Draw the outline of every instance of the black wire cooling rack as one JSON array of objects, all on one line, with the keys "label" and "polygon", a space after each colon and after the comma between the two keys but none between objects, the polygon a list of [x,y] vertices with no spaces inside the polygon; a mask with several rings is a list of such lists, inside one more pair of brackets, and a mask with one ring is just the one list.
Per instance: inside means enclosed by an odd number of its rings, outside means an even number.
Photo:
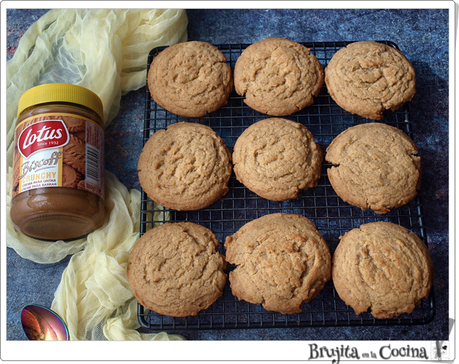
[{"label": "black wire cooling rack", "polygon": [[[233,234],[246,223],[267,214],[279,212],[304,215],[314,223],[329,245],[332,254],[344,233],[363,224],[378,221],[388,221],[404,226],[415,233],[426,243],[426,238],[421,201],[418,196],[407,205],[393,210],[385,215],[378,215],[370,210],[363,211],[344,202],[337,196],[330,184],[326,172],[331,165],[324,161],[321,177],[317,187],[300,192],[299,198],[282,202],[270,201],[259,197],[246,188],[232,176],[229,183],[229,192],[220,200],[208,207],[197,211],[182,212],[165,209],[157,205],[142,190],[141,201],[141,235],[156,225],[166,222],[191,221],[202,225],[213,231],[221,243],[220,252],[225,255],[223,243],[226,237]],[[228,281],[225,287],[223,296],[207,309],[202,311],[196,316],[177,318],[160,315],[138,304],[138,319],[142,327],[148,330],[180,330],[246,328],[354,326],[420,325],[432,321],[435,315],[435,303],[433,290],[428,298],[422,300],[412,313],[389,319],[375,319],[368,311],[358,316],[338,296],[330,280],[319,295],[309,303],[304,303],[302,313],[286,315],[267,311],[262,306],[239,301],[233,296]],[[220,135],[231,152],[236,141],[245,128],[262,119],[269,117],[250,108],[244,104],[243,99],[233,91],[227,104],[216,111],[201,118],[183,118],[166,111],[155,103],[146,86],[145,103],[145,118],[143,144],[157,131],[179,121],[198,122],[209,126]],[[306,125],[324,152],[332,140],[340,133],[351,126],[369,121],[343,110],[330,98],[324,85],[314,104],[286,118]],[[325,67],[335,52],[351,42],[316,42],[304,43]],[[409,109],[406,105],[395,112],[389,111],[384,114],[383,122],[398,127],[412,138],[412,127],[409,117]],[[224,44],[217,46],[225,55],[232,70],[241,53],[250,44]],[[148,70],[153,59],[164,47],[152,49],[148,58]],[[387,41],[379,41],[397,48],[397,44]]]}]

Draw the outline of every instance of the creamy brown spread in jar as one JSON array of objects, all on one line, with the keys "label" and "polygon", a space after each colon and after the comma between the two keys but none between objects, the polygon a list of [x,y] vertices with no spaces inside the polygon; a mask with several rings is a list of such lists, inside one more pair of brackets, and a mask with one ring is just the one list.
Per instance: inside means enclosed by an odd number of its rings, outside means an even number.
[{"label": "creamy brown spread in jar", "polygon": [[105,217],[104,194],[104,139],[103,106],[99,97],[88,89],[75,85],[59,83],[53,83],[34,87],[23,94],[18,104],[18,116],[15,132],[15,143],[13,167],[13,183],[11,217],[13,223],[24,235],[43,240],[68,240],[82,237],[102,226]]}]

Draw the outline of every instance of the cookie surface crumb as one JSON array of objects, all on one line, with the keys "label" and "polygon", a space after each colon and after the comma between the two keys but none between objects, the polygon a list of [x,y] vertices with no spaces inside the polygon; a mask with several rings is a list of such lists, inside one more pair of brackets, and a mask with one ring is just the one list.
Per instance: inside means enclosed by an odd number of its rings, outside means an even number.
[{"label": "cookie surface crumb", "polygon": [[290,115],[304,108],[313,104],[315,96],[319,94],[324,81],[324,75],[323,68],[316,56],[310,53],[310,49],[296,42],[283,38],[271,37],[254,43],[245,49],[237,59],[234,70],[234,84],[236,92],[245,98],[244,102],[253,109],[272,116],[283,116]]},{"label": "cookie surface crumb", "polygon": [[326,151],[325,160],[335,165],[327,170],[330,182],[337,195],[347,202],[364,210],[370,208],[378,214],[384,214],[397,207],[405,205],[415,197],[420,188],[421,178],[421,158],[417,156],[418,150],[411,138],[398,128],[383,123],[371,122],[370,123],[360,124],[349,128],[336,137],[328,147]]},{"label": "cookie surface crumb", "polygon": [[201,225],[190,222],[179,222],[160,225],[148,231],[136,242],[129,256],[129,265],[127,269],[129,283],[137,300],[145,307],[163,315],[178,317],[195,315],[212,304],[222,295],[227,276],[224,272],[226,265],[224,258],[217,250],[220,244],[213,232]]},{"label": "cookie surface crumb", "polygon": [[262,304],[266,310],[278,312],[285,314],[298,313],[302,310],[303,302],[309,302],[317,296],[331,276],[331,258],[328,246],[320,233],[309,219],[300,215],[280,213],[275,213],[260,217],[245,224],[234,234],[226,238],[225,244],[227,261],[237,266],[229,275],[232,293],[240,300],[255,304]]},{"label": "cookie surface crumb", "polygon": [[277,118],[268,118],[251,125],[240,135],[235,144],[233,154],[234,171],[238,180],[258,195],[269,200],[280,201],[298,198],[299,191],[317,186],[320,177],[323,158],[323,152],[319,145],[315,143],[314,137],[307,127],[299,123],[287,119]]},{"label": "cookie surface crumb", "polygon": [[433,266],[431,256],[426,246],[419,237],[402,226],[387,222],[376,222],[362,225],[358,228],[352,230],[342,236],[333,256],[332,278],[337,292],[341,299],[348,305],[352,307],[357,316],[371,308],[371,313],[374,317],[383,319],[398,316],[403,313],[411,313],[424,297],[428,297],[432,286]]},{"label": "cookie surface crumb", "polygon": [[416,92],[416,78],[415,71],[412,65],[402,52],[395,48],[382,43],[371,41],[362,41],[352,43],[336,52],[325,69],[325,82],[329,93],[333,100],[342,108],[351,113],[375,120],[382,120],[384,110],[391,109],[393,112],[412,99]]},{"label": "cookie surface crumb", "polygon": [[148,85],[151,96],[156,103],[165,109],[177,115],[187,117],[200,117],[215,111],[227,103],[229,96],[233,89],[233,77],[231,69],[227,63],[227,58],[217,47],[206,42],[190,41],[172,45],[164,49],[153,59],[148,72]]},{"label": "cookie surface crumb", "polygon": [[160,130],[153,134],[146,143],[140,155],[138,163],[139,181],[142,187],[152,200],[165,207],[177,210],[197,210],[209,206],[227,193],[228,189],[227,185],[232,172],[231,154],[221,138],[208,126],[196,123],[180,122],[169,125],[166,129]]}]

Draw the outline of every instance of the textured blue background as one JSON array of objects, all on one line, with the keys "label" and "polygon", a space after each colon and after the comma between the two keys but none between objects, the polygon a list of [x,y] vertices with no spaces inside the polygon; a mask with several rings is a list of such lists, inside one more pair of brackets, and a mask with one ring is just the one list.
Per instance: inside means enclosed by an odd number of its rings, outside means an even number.
[{"label": "textured blue background", "polygon": [[[359,10],[325,9],[301,9],[205,10],[187,10],[189,20],[188,39],[206,41],[213,44],[244,43],[249,44],[271,36],[289,38],[298,42],[325,41],[389,40],[395,42],[412,63],[417,73],[417,93],[410,104],[410,116],[413,126],[414,140],[418,147],[423,169],[421,196],[423,202],[428,244],[433,257],[435,269],[434,285],[437,311],[434,321],[422,326],[310,328],[222,330],[208,330],[179,332],[188,339],[207,340],[418,340],[447,340],[449,336],[448,330],[449,306],[449,239],[448,232],[449,158],[448,154],[449,124],[448,106],[449,72],[449,17],[447,9],[363,9]],[[26,340],[19,321],[21,307],[29,303],[35,303],[50,307],[56,289],[69,258],[53,265],[40,265],[21,258],[11,249],[7,249],[7,340]],[[126,94],[122,99],[119,114],[106,131],[106,168],[113,173],[129,188],[140,188],[136,167],[141,148],[144,108],[143,104],[145,88]],[[7,59],[11,59],[21,37],[31,24],[47,11],[42,9],[8,9],[6,29],[7,35]]]}]

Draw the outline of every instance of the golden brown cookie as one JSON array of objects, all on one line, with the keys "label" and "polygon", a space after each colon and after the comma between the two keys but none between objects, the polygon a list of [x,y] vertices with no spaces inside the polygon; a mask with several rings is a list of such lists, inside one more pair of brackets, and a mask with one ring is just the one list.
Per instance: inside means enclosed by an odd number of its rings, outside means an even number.
[{"label": "golden brown cookie", "polygon": [[325,82],[329,93],[332,98],[340,107],[349,112],[367,118],[378,120],[383,119],[383,111],[387,109],[396,110],[404,104],[412,99],[416,92],[415,69],[402,52],[388,45],[372,41],[361,41],[352,43],[336,52],[325,69]]},{"label": "golden brown cookie", "polygon": [[232,292],[237,298],[254,304],[262,304],[266,310],[288,314],[301,312],[303,302],[308,302],[317,296],[331,276],[331,258],[328,246],[320,233],[312,222],[304,216],[284,213],[276,213],[261,217],[246,224],[233,235],[226,238],[225,244],[227,261],[237,266],[229,275]]},{"label": "golden brown cookie", "polygon": [[267,38],[251,45],[244,50],[236,61],[234,72],[234,85],[237,93],[245,98],[244,102],[253,109],[272,116],[284,116],[292,114],[314,103],[313,97],[318,95],[323,84],[324,78],[323,68],[316,56],[310,53],[310,49],[296,42],[283,38]]},{"label": "golden brown cookie", "polygon": [[415,197],[420,187],[421,175],[421,163],[417,148],[412,139],[398,128],[381,123],[373,122],[358,125],[348,128],[334,139],[327,149],[325,159],[335,165],[327,170],[328,176],[332,186],[336,193],[345,201],[364,210],[370,208],[379,214],[384,214],[395,208],[406,204]]},{"label": "golden brown cookie", "polygon": [[56,118],[63,120],[67,127],[69,132],[71,133],[75,133],[84,132],[86,128],[86,122],[83,120],[79,118],[71,116],[59,116]]},{"label": "golden brown cookie", "polygon": [[189,222],[179,222],[160,225],[146,232],[135,244],[130,254],[127,272],[129,283],[135,296],[141,305],[160,314],[175,317],[182,317],[195,315],[200,311],[207,308],[212,304],[222,295],[227,275],[223,272],[227,265],[223,256],[217,252],[219,243],[215,235],[208,229],[200,225]]},{"label": "golden brown cookie", "polygon": [[270,200],[281,201],[297,198],[300,190],[317,186],[318,180],[320,178],[323,155],[321,148],[314,142],[314,137],[307,127],[299,123],[280,118],[269,118],[257,122],[246,129],[237,140],[234,147],[233,156],[234,169],[237,179],[253,192],[262,197]]},{"label": "golden brown cookie", "polygon": [[76,170],[70,166],[66,164],[63,164],[62,183],[62,187],[76,188],[82,180],[82,175]]},{"label": "golden brown cookie", "polygon": [[85,142],[73,135],[71,133],[69,136],[69,141],[67,145],[65,145],[63,149],[64,153],[63,162],[74,168],[84,176],[86,172],[85,170],[86,166],[85,162],[86,150]]},{"label": "golden brown cookie", "polygon": [[233,78],[231,69],[224,54],[217,47],[205,42],[193,41],[171,45],[160,52],[152,61],[148,74],[148,85],[151,96],[156,103],[165,109],[177,115],[187,117],[200,117],[217,110],[226,103],[233,88]]},{"label": "golden brown cookie", "polygon": [[375,222],[363,225],[346,233],[342,236],[333,256],[332,278],[337,292],[341,299],[359,315],[371,308],[372,315],[376,318],[390,318],[405,313],[411,313],[424,297],[428,297],[432,286],[433,268],[431,256],[426,246],[417,235],[403,227],[389,222]]},{"label": "golden brown cookie", "polygon": [[170,125],[164,130],[159,130],[148,140],[143,149],[138,161],[139,181],[142,187],[152,200],[165,207],[177,210],[196,210],[208,206],[226,194],[228,190],[227,186],[232,170],[230,153],[223,141],[210,127],[198,123],[180,122]]}]

